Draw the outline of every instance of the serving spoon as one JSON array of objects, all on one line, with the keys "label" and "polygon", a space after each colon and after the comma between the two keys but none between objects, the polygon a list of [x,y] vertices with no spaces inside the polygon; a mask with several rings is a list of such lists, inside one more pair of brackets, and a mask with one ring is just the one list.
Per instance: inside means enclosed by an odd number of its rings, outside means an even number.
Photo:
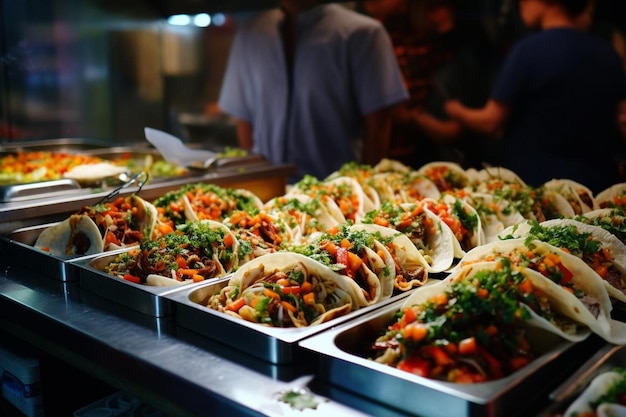
[{"label": "serving spoon", "polygon": [[144,130],[146,138],[161,154],[166,162],[185,167],[190,167],[207,169],[214,165],[220,157],[216,152],[201,149],[193,149],[188,147],[183,144],[182,140],[166,132],[153,128],[145,127]]}]

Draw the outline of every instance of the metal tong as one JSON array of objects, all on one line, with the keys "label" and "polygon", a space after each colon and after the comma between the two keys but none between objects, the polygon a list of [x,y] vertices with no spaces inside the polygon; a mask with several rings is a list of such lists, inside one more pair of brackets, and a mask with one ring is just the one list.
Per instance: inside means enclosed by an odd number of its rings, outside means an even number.
[{"label": "metal tong", "polygon": [[119,194],[123,190],[136,183],[138,188],[133,194],[138,194],[149,179],[150,176],[148,172],[142,171],[133,175],[127,179],[124,183],[113,190],[108,194],[101,199],[97,204],[101,204],[110,201]]}]

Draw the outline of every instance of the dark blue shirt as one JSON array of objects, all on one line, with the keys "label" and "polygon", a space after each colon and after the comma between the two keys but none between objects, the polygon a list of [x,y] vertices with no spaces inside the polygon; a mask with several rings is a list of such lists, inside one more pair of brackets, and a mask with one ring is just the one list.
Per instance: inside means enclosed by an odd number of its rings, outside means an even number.
[{"label": "dark blue shirt", "polygon": [[554,178],[572,179],[598,192],[618,181],[615,155],[621,145],[616,122],[616,111],[618,102],[626,97],[626,77],[617,54],[609,43],[597,37],[572,29],[559,28],[546,30],[529,35],[513,47],[502,68],[492,98],[509,106],[511,111],[504,135],[504,165],[516,172],[524,180],[534,187]]}]

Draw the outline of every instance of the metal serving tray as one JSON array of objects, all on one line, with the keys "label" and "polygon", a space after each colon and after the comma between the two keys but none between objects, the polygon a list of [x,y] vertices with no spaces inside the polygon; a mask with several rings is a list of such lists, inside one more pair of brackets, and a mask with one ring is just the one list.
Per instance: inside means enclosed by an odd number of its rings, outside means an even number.
[{"label": "metal serving tray", "polygon": [[318,325],[300,328],[277,328],[269,327],[243,320],[206,307],[206,302],[210,296],[218,292],[227,285],[228,279],[217,282],[205,282],[193,287],[184,288],[164,294],[164,298],[175,302],[175,314],[177,326],[183,327],[261,359],[277,364],[286,364],[295,362],[299,357],[300,350],[297,343],[308,337],[376,309],[396,300],[403,299],[407,297],[411,291],[396,295],[387,300],[371,306],[360,309]]},{"label": "metal serving tray", "polygon": [[[168,317],[173,315],[173,301],[163,296],[188,287],[196,287],[199,283],[193,283],[170,287],[161,287],[135,283],[115,277],[104,272],[104,268],[115,256],[125,251],[119,250],[106,253],[75,263],[78,272],[80,288],[89,291],[115,303],[125,306],[135,311],[155,317]],[[217,278],[209,281],[219,281],[227,278]],[[124,250],[133,250],[132,247]]]},{"label": "metal serving tray", "polygon": [[576,372],[558,386],[549,396],[551,403],[540,416],[543,417],[561,417],[570,403],[578,397],[595,377],[602,373],[610,371],[616,368],[626,368],[626,346],[618,345],[606,344],[578,368]]},{"label": "metal serving tray", "polygon": [[16,265],[20,265],[54,280],[66,282],[73,282],[78,281],[78,271],[76,267],[77,263],[84,262],[99,255],[100,254],[81,256],[67,256],[55,255],[45,251],[38,249],[33,246],[41,232],[48,227],[52,226],[57,223],[48,223],[19,229],[5,236],[0,236],[0,243],[3,257],[10,263]]},{"label": "metal serving tray", "polygon": [[405,412],[423,417],[470,417],[523,416],[534,415],[525,408],[547,394],[558,381],[564,379],[577,363],[574,358],[580,358],[579,345],[581,350],[587,341],[577,344],[563,340],[554,335],[541,330],[532,335],[531,343],[542,355],[517,372],[501,380],[472,384],[459,384],[425,378],[367,359],[366,350],[394,319],[395,314],[400,310],[402,302],[398,301],[345,324],[317,334],[298,343],[301,347],[317,354],[320,362],[318,366],[320,377],[341,388],[372,400],[377,401]]}]

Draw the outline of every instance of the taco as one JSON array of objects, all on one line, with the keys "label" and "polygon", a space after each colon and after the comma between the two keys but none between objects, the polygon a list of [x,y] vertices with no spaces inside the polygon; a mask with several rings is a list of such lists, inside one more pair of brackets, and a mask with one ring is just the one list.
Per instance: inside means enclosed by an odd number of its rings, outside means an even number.
[{"label": "taco", "polygon": [[570,404],[562,415],[565,417],[618,417],[626,415],[626,403],[624,400],[626,392],[626,369],[617,366],[616,368],[599,373],[592,379],[590,383],[578,397]]},{"label": "taco", "polygon": [[396,230],[407,236],[425,259],[428,272],[436,273],[445,271],[452,266],[454,259],[454,246],[455,238],[451,229],[439,217],[427,210],[423,204],[394,204],[390,202],[384,202],[379,209],[368,212],[360,223],[367,224],[376,224]]},{"label": "taco", "polygon": [[169,224],[174,228],[179,225],[200,220],[208,220],[221,221],[235,210],[253,210],[262,208],[263,204],[259,197],[247,190],[221,187],[214,184],[198,183],[192,183],[175,190],[168,192],[152,202],[158,211],[160,223]]},{"label": "taco", "polygon": [[558,296],[559,287],[555,289],[545,285],[545,279],[526,268],[518,268],[503,258],[493,262],[477,263],[465,266],[441,281],[418,288],[406,299],[397,315],[397,320],[389,325],[386,330],[372,345],[372,356],[374,360],[423,377],[457,383],[479,383],[503,378],[517,371],[535,359],[537,354],[529,338],[530,332],[541,332],[548,336],[576,341],[584,340],[590,335],[589,329],[564,315],[570,311]]},{"label": "taco", "polygon": [[97,225],[89,216],[81,214],[74,214],[65,220],[44,229],[39,235],[34,243],[34,247],[54,255],[65,256],[77,256],[97,254],[103,252],[104,248],[103,240]]},{"label": "taco", "polygon": [[526,184],[516,173],[509,169],[499,166],[489,166],[477,171],[473,182],[478,184],[486,182],[493,179],[497,179],[508,183],[518,184],[526,187]]},{"label": "taco", "polygon": [[519,223],[526,219],[513,199],[496,194],[488,194],[472,193],[470,198],[482,198],[485,204],[491,208],[499,221],[500,221],[505,228]]},{"label": "taco", "polygon": [[[368,224],[361,223],[351,226],[351,229],[358,230],[364,230],[373,235],[373,237],[384,245],[394,261],[395,271],[395,278],[393,281],[393,289],[403,292],[424,285],[428,279],[428,262],[407,236],[394,229],[375,224]],[[390,290],[383,290],[384,294]]]},{"label": "taco", "polygon": [[564,196],[571,206],[576,214],[582,214],[595,209],[596,207],[596,203],[592,191],[587,187],[575,181],[567,179],[553,179],[543,184],[543,188],[554,191]]},{"label": "taco", "polygon": [[89,216],[98,227],[104,243],[104,251],[112,250],[140,244],[143,239],[152,239],[157,225],[157,208],[147,201],[133,194],[126,197],[119,197],[112,201],[84,207],[76,213]]},{"label": "taco", "polygon": [[282,219],[276,215],[263,210],[258,210],[254,212],[250,212],[242,210],[237,210],[222,221],[232,232],[236,234],[240,242],[240,246],[246,250],[241,249],[240,265],[259,256],[278,251],[294,243],[292,231]]},{"label": "taco", "polygon": [[238,268],[240,255],[240,244],[235,234],[225,225],[215,221],[205,220],[200,222],[188,223],[167,234],[152,240],[144,240],[138,248],[119,254],[102,269],[110,275],[135,283],[156,286],[171,286],[202,281],[208,279],[224,277]]},{"label": "taco", "polygon": [[351,227],[349,224],[345,223],[318,234],[312,236],[306,244],[290,246],[287,251],[301,254],[312,258],[325,265],[354,282],[360,290],[358,301],[358,306],[367,306],[388,298],[392,295],[395,269],[394,260],[384,245],[366,230]]},{"label": "taco", "polygon": [[460,268],[476,262],[492,261],[503,257],[508,259],[512,264],[532,270],[546,278],[556,286],[562,288],[563,295],[559,298],[564,302],[569,304],[572,311],[568,316],[588,326],[590,330],[609,341],[615,343],[622,343],[626,341],[626,324],[611,319],[612,303],[610,297],[603,280],[584,262],[579,258],[565,252],[560,248],[539,240],[517,238],[482,246],[471,251],[464,257],[459,265]]},{"label": "taco", "polygon": [[293,193],[295,194],[279,196],[271,199],[264,205],[264,209],[271,215],[275,216],[283,221],[291,230],[293,243],[301,243],[314,233],[323,231],[338,224],[338,220],[328,211],[327,205],[323,204],[319,200],[304,194]]},{"label": "taco", "polygon": [[373,167],[374,172],[378,173],[387,172],[395,172],[402,173],[406,174],[412,171],[411,167],[408,166],[397,160],[384,158]]},{"label": "taco", "polygon": [[540,223],[533,221],[528,221],[507,229],[501,233],[503,238],[516,238],[535,239],[548,243],[582,259],[596,274],[600,276],[610,296],[622,302],[626,302],[626,245],[608,231],[598,226],[591,225],[572,219],[555,219]]},{"label": "taco", "polygon": [[479,216],[484,236],[484,242],[487,243],[497,240],[498,236],[505,228],[504,223],[500,220],[499,213],[501,210],[499,206],[493,202],[494,198],[491,194],[485,193],[466,192],[465,189],[452,194],[466,202],[473,208],[474,208]]},{"label": "taco", "polygon": [[615,236],[626,245],[626,213],[620,209],[616,208],[605,208],[591,211],[578,216],[575,216],[574,219],[583,223],[601,227]]},{"label": "taco", "polygon": [[449,226],[453,233],[455,238],[454,245],[454,256],[457,258],[462,258],[466,252],[485,243],[485,238],[480,218],[476,210],[467,202],[450,194],[446,194],[439,200],[428,199],[423,199],[422,203],[426,205],[426,209],[430,211],[442,220],[445,224]]},{"label": "taco", "polygon": [[622,210],[626,210],[626,183],[621,183],[615,184],[600,192],[596,195],[595,199],[596,207],[599,208],[619,208]]},{"label": "taco", "polygon": [[356,222],[362,218],[365,212],[373,209],[377,206],[365,193],[361,185],[355,178],[344,176],[325,181],[321,181],[309,175],[307,175],[290,189],[286,195],[289,196],[295,194],[304,194],[321,201],[326,206],[328,210],[338,223],[342,223],[346,221]]},{"label": "taco", "polygon": [[409,173],[389,172],[379,173],[374,175],[369,182],[377,191],[381,198],[381,202],[386,201],[391,201],[397,203],[413,203],[418,202],[424,198],[431,198],[438,199],[441,193],[434,183],[425,176],[414,171]]},{"label": "taco", "polygon": [[241,319],[271,327],[304,327],[319,324],[344,315],[359,308],[357,289],[345,276],[338,274],[319,262],[300,254],[284,252],[276,252],[253,260],[242,266],[231,278],[226,286],[208,299],[206,305],[210,308]]},{"label": "taco", "polygon": [[438,189],[442,192],[465,188],[471,184],[471,178],[463,168],[459,164],[445,161],[435,161],[424,164],[416,172],[425,176],[435,184]]},{"label": "taco", "polygon": [[377,207],[380,205],[381,199],[377,191],[372,185],[372,177],[375,173],[374,169],[369,165],[359,164],[353,161],[343,164],[340,169],[330,174],[324,181],[330,181],[342,177],[348,177],[356,179],[362,188],[367,198],[373,207]]}]

